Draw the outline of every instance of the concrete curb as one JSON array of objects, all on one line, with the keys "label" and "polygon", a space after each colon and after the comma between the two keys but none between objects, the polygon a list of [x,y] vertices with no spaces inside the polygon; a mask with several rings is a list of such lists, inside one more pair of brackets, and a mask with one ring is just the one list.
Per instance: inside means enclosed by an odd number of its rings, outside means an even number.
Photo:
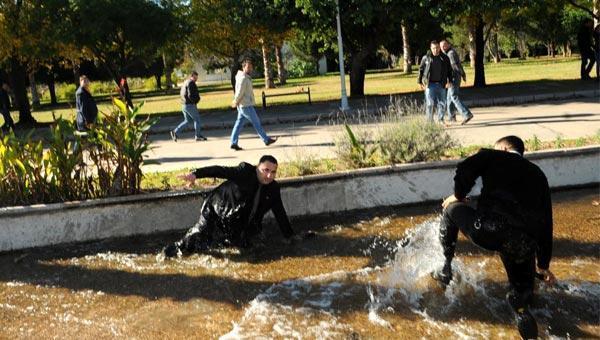
[{"label": "concrete curb", "polygon": [[[479,99],[464,100],[465,105],[470,108],[475,107],[503,106],[525,104],[543,101],[560,100],[579,98],[600,98],[600,89],[595,89],[584,91],[562,92],[529,95]],[[327,118],[335,113],[335,109],[328,113],[279,115],[273,118],[260,119],[263,125],[271,125],[309,122]],[[207,123],[202,125],[202,130],[213,130],[232,129],[235,122],[234,118],[228,121],[215,122]],[[167,133],[174,127],[170,126],[157,126],[150,130],[150,134],[158,134]],[[361,111],[367,114],[373,114],[378,112],[380,108],[371,108],[373,109],[361,110],[357,109],[351,110],[349,114],[352,114]],[[186,132],[194,131],[193,127],[186,127],[181,131]]]},{"label": "concrete curb", "polygon": [[[205,190],[177,192],[163,192],[132,196],[22,207],[0,208],[0,252],[34,247],[144,234],[187,228],[196,222]],[[283,202],[290,217],[308,216],[380,207],[413,204],[440,200],[451,192],[453,174],[458,159],[437,162],[396,165],[281,180]],[[600,184],[600,146],[530,153],[526,156],[540,166],[547,176],[552,188],[592,185]],[[476,187],[472,194],[479,193]]]}]

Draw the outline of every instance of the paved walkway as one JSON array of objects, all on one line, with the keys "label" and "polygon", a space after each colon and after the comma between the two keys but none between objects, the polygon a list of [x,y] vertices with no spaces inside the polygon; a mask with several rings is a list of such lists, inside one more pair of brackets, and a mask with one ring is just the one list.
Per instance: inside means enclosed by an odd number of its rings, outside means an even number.
[{"label": "paved walkway", "polygon": [[[184,168],[192,168],[215,164],[234,165],[242,161],[256,162],[260,156],[267,153],[272,154],[281,161],[297,159],[297,154],[312,154],[318,157],[334,157],[332,145],[334,136],[342,131],[340,125],[336,125],[328,112],[322,112],[321,119],[316,120],[317,114],[312,111],[305,113],[311,119],[300,119],[287,123],[265,125],[266,133],[280,138],[277,143],[266,148],[259,139],[250,125],[245,127],[239,143],[245,150],[236,152],[230,149],[229,137],[231,130],[228,125],[207,119],[205,123],[210,128],[204,132],[209,140],[205,142],[193,142],[193,132],[182,133],[177,143],[171,141],[167,133],[169,126],[164,121],[157,126],[154,134],[150,136],[155,149],[149,153],[150,159],[160,161],[160,165],[146,165],[144,171],[165,171]],[[558,135],[565,139],[595,135],[600,129],[600,106],[598,96],[537,103],[528,103],[505,106],[493,106],[472,108],[475,118],[466,126],[457,125],[449,127],[448,131],[464,145],[475,144],[488,144],[507,134],[515,134],[527,140],[535,135],[542,140],[554,140]],[[227,122],[232,124],[235,117],[233,110]],[[263,120],[274,119],[271,115],[262,115]],[[377,129],[376,125],[365,125],[366,128]],[[500,104],[502,98],[496,98]]]}]

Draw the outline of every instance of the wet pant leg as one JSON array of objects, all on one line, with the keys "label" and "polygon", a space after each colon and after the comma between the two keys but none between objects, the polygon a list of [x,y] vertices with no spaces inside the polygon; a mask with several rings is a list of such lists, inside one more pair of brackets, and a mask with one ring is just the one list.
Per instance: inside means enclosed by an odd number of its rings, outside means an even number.
[{"label": "wet pant leg", "polygon": [[215,223],[211,213],[207,207],[203,207],[201,215],[198,222],[191,228],[187,232],[183,239],[177,242],[178,248],[184,253],[194,253],[206,250],[211,244],[213,240],[213,235]]},{"label": "wet pant leg", "polygon": [[514,309],[525,308],[530,304],[533,294],[535,275],[535,255],[537,246],[534,240],[527,235],[514,228],[507,229],[507,238],[501,248],[500,255],[506,271],[510,286],[508,297],[509,302]]}]

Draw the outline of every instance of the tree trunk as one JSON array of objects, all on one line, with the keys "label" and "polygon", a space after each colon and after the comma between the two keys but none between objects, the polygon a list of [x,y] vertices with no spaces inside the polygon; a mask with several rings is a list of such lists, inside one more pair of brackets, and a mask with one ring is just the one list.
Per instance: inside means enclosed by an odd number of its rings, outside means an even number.
[{"label": "tree trunk", "polygon": [[55,86],[54,74],[51,69],[49,72],[49,76],[47,84],[48,85],[48,89],[50,96],[50,104],[55,105],[57,104],[57,99],[56,95]]},{"label": "tree trunk", "polygon": [[272,73],[269,60],[269,49],[266,42],[263,40],[261,43],[262,54],[263,58],[264,75],[265,85],[265,89],[269,89],[274,88],[274,85]]},{"label": "tree trunk", "polygon": [[173,69],[170,62],[169,63],[165,54],[163,54],[163,61],[165,73],[166,83],[166,89],[167,91],[173,88],[172,78],[171,76]]},{"label": "tree trunk", "polygon": [[40,107],[40,96],[38,91],[37,90],[37,85],[35,79],[35,72],[31,71],[28,75],[29,79],[31,95],[32,99],[32,106],[35,110],[36,109]]},{"label": "tree trunk", "polygon": [[498,34],[496,30],[495,29],[491,32],[490,33],[490,37],[488,41],[488,49],[494,63],[499,63],[501,60],[500,50],[498,40]]},{"label": "tree trunk", "polygon": [[285,85],[287,81],[287,73],[283,62],[283,58],[280,45],[275,45],[275,54],[277,66],[278,77],[280,85]]},{"label": "tree trunk", "polygon": [[474,87],[479,88],[486,86],[485,78],[484,61],[484,50],[485,46],[484,37],[484,23],[482,19],[478,17],[475,33],[475,66]]},{"label": "tree trunk", "polygon": [[235,92],[235,85],[236,83],[235,78],[237,73],[241,68],[240,59],[239,61],[240,53],[236,51],[233,55],[232,57],[232,61],[230,67],[231,72],[230,76],[230,80],[232,87],[234,94]]},{"label": "tree trunk", "polygon": [[350,74],[350,97],[357,98],[364,97],[364,83],[366,71],[366,60],[369,52],[361,51],[356,53],[352,53],[351,69]]},{"label": "tree trunk", "polygon": [[401,28],[403,44],[403,74],[411,74],[412,72],[411,53],[409,36],[408,29],[409,29],[404,21],[402,21]]},{"label": "tree trunk", "polygon": [[26,72],[24,68],[16,57],[10,57],[10,71],[11,85],[15,98],[16,106],[19,111],[19,117],[18,126],[32,127],[36,122],[32,116],[29,101],[27,94],[26,81]]},{"label": "tree trunk", "polygon": [[468,36],[469,38],[469,52],[470,64],[471,68],[475,68],[476,45],[475,41],[476,31],[476,25],[470,23],[469,28]]},{"label": "tree trunk", "polygon": [[521,60],[525,60],[527,57],[527,48],[525,39],[522,33],[517,33],[518,44],[518,48],[520,56],[519,59]]}]

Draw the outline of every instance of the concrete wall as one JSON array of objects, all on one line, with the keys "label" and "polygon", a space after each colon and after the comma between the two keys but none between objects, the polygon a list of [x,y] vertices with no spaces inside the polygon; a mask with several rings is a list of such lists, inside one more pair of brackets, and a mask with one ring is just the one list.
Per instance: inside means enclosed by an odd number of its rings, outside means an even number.
[{"label": "concrete wall", "polygon": [[[0,251],[5,251],[71,242],[85,241],[113,237],[152,233],[162,231],[184,229],[194,224],[198,216],[202,198],[202,191],[161,193],[79,202],[7,208],[0,209]],[[452,192],[452,179],[457,161],[444,161],[440,162],[400,165],[281,180],[283,201],[290,216],[303,216],[333,212],[339,212],[383,206],[390,206],[440,200]],[[547,175],[551,187],[556,188],[600,183],[600,147],[596,146],[558,151],[548,151],[528,154],[528,158],[538,164]]]}]

